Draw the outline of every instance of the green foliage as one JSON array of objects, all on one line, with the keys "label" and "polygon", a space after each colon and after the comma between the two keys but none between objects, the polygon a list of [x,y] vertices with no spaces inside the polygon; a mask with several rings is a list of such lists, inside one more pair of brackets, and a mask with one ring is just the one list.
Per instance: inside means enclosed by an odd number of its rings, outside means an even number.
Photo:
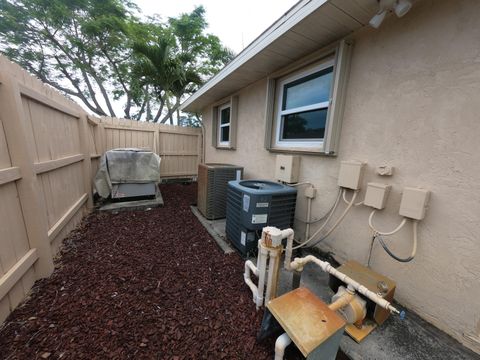
[{"label": "green foliage", "polygon": [[147,118],[156,121],[165,122],[169,119],[172,124],[175,113],[179,121],[180,117],[177,110],[184,95],[193,93],[204,81],[213,75],[222,67],[233,58],[232,52],[222,46],[218,37],[210,34],[205,34],[207,24],[205,20],[205,10],[202,6],[195,8],[191,14],[183,14],[176,18],[170,18],[167,25],[163,27],[161,32],[157,34],[157,38],[141,39],[135,43],[133,47],[137,60],[133,70],[141,83],[152,87],[159,101],[158,109],[155,116],[147,113]]},{"label": "green foliage", "polygon": [[222,45],[218,37],[205,33],[206,25],[204,7],[198,7],[189,14],[183,14],[164,23],[155,17],[141,19],[137,6],[128,0],[0,0],[0,50],[12,60],[18,63],[45,82],[70,96],[78,99],[95,114],[116,116],[114,103],[123,103],[124,117],[173,123],[173,116],[179,118],[178,107],[183,97],[196,89],[233,57],[232,53]]}]

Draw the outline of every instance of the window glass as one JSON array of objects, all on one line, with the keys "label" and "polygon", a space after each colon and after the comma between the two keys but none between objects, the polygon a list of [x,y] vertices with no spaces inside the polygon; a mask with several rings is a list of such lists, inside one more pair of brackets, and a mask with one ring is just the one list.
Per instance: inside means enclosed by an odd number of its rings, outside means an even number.
[{"label": "window glass", "polygon": [[284,115],[282,118],[281,140],[312,139],[323,139],[324,137],[327,114],[328,108],[316,110]]},{"label": "window glass", "polygon": [[228,107],[221,110],[221,124],[228,124],[230,121],[230,107]]},{"label": "window glass", "polygon": [[333,66],[289,83],[284,86],[282,110],[286,110],[300,107],[324,102],[329,101],[333,70]]},{"label": "window glass", "polygon": [[220,128],[221,130],[221,134],[220,141],[223,142],[228,142],[229,140],[229,132],[230,128],[229,126],[225,126]]}]

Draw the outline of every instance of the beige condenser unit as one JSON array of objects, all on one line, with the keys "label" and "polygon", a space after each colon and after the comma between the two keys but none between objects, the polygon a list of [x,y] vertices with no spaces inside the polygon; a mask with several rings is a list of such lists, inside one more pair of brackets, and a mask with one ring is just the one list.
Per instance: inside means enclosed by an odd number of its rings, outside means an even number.
[{"label": "beige condenser unit", "polygon": [[243,173],[243,167],[230,164],[209,163],[205,164],[200,164],[198,170],[198,190],[197,205],[199,210],[203,215],[206,218],[210,220],[224,218],[226,217],[226,198],[228,182],[232,180],[241,180]]}]

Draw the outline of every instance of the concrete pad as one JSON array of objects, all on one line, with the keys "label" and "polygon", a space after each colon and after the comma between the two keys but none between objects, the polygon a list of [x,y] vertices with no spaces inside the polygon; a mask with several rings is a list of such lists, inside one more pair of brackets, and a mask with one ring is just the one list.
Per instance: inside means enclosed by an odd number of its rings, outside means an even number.
[{"label": "concrete pad", "polygon": [[140,200],[120,202],[110,202],[104,205],[99,208],[100,211],[128,211],[141,210],[145,210],[149,208],[160,207],[164,205],[163,197],[162,196],[160,190],[158,190],[155,198],[153,199]]},{"label": "concrete pad", "polygon": [[193,213],[198,219],[202,224],[208,232],[214,239],[219,246],[224,252],[225,254],[229,254],[235,252],[235,251],[229,244],[226,238],[225,229],[226,221],[225,219],[211,220],[207,220],[200,212],[197,207],[191,205],[191,209]]},{"label": "concrete pad", "polygon": [[[359,344],[346,334],[343,335],[340,348],[351,360],[378,359],[403,360],[421,360],[425,359],[464,360],[475,359],[480,360],[480,355],[476,354],[448,335],[419,317],[413,312],[400,305],[398,307],[406,311],[406,317],[403,321],[397,316],[390,316],[388,320],[369,335]],[[330,303],[333,294],[328,285],[329,275],[313,264],[307,264],[301,274],[300,286],[308,287],[316,295],[326,303]],[[225,219],[208,221],[196,210],[199,215],[203,220],[202,224],[218,238],[224,242],[226,238],[225,231]],[[282,267],[280,271],[278,291],[278,296],[292,290],[293,275]],[[301,256],[312,254],[319,257],[317,253],[303,248]],[[253,257],[249,259],[256,263],[256,258]]]}]

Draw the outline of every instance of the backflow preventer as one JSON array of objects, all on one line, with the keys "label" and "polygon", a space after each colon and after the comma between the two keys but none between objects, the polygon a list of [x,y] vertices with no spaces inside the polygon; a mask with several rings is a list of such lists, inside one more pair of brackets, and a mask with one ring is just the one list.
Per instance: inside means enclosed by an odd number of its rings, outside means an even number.
[{"label": "backflow preventer", "polygon": [[[366,320],[368,303],[374,304],[374,320],[380,324],[392,313],[404,317],[404,313],[395,308],[391,303],[395,284],[387,278],[378,275],[375,291],[371,290],[371,284],[364,284],[354,279],[376,278],[372,271],[354,262],[350,262],[337,269],[327,262],[310,255],[292,260],[292,249],[294,234],[292,229],[281,230],[274,227],[265,227],[258,243],[259,252],[256,266],[250,260],[245,263],[244,280],[251,290],[257,309],[264,304],[286,332],[278,338],[275,347],[275,360],[281,360],[286,346],[293,342],[307,359],[335,359],[344,329],[356,340],[360,341],[371,332],[376,325]],[[287,239],[284,264],[285,270],[301,272],[306,264],[314,263],[336,280],[331,285],[337,292],[332,298],[332,304],[326,304],[307,289],[300,288],[276,298],[280,258],[283,251],[282,240]],[[256,286],[251,279],[252,272],[259,278]],[[355,275],[363,272],[364,277]]]}]

